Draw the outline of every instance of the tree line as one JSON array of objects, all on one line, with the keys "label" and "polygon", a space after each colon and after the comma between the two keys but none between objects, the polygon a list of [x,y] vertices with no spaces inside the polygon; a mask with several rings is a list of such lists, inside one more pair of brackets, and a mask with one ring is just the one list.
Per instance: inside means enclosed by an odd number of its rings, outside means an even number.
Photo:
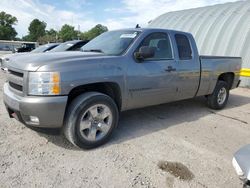
[{"label": "tree line", "polygon": [[18,22],[17,18],[7,13],[2,11],[1,13],[0,11],[0,40],[18,40],[38,42],[41,44],[43,44],[51,42],[62,42],[70,40],[78,39],[85,40],[90,40],[94,38],[104,32],[108,31],[107,27],[100,24],[97,25],[91,29],[85,32],[81,32],[76,30],[75,27],[67,24],[64,24],[59,31],[54,30],[56,29],[51,29],[47,30],[46,28],[47,26],[46,22],[36,19],[32,20],[28,28],[28,35],[21,37],[23,38],[18,38],[16,37],[18,33],[16,31],[14,27]]}]

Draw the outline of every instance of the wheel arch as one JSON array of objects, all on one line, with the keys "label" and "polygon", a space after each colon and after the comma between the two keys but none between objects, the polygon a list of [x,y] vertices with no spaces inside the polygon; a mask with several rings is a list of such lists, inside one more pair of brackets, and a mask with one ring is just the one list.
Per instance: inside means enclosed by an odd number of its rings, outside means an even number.
[{"label": "wheel arch", "polygon": [[112,98],[115,102],[117,106],[119,111],[121,110],[122,106],[122,100],[121,89],[119,85],[117,83],[113,82],[98,82],[96,83],[86,84],[84,85],[80,85],[72,89],[71,90],[68,95],[68,99],[67,106],[78,96],[84,93],[89,92],[99,92],[107,95]]},{"label": "wheel arch", "polygon": [[232,87],[235,76],[236,75],[232,72],[225,72],[227,73],[223,73],[218,76],[218,78],[217,82],[220,81],[225,81],[228,85],[230,90]]}]

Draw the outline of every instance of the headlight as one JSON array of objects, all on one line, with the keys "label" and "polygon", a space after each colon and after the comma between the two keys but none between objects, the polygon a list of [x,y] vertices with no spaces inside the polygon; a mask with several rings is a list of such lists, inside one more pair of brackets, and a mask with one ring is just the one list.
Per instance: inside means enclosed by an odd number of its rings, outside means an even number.
[{"label": "headlight", "polygon": [[28,94],[31,95],[59,95],[61,90],[60,85],[60,73],[56,72],[30,72],[29,75],[29,83]]}]

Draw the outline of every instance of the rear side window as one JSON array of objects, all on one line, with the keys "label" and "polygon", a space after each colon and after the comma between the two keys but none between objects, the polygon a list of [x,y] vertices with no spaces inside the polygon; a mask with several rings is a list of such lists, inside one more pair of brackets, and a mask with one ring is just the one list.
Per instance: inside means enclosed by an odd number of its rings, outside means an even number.
[{"label": "rear side window", "polygon": [[192,59],[192,51],[189,40],[188,40],[187,36],[186,36],[182,34],[177,34],[176,33],[175,38],[177,45],[179,57],[182,60],[187,60]]}]

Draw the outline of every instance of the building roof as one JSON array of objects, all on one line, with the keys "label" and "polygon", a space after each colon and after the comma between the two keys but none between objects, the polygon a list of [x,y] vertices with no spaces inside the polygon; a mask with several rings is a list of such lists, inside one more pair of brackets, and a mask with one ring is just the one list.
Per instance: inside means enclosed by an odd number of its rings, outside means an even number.
[{"label": "building roof", "polygon": [[[198,48],[201,54],[206,55],[210,55],[241,56],[243,59],[243,67],[250,68],[250,0],[240,1],[232,3],[221,4],[212,6],[198,8],[173,12],[166,13],[158,17],[151,22],[148,27],[151,28],[163,28],[179,30],[192,33],[197,43]],[[250,80],[249,83],[250,86]]]}]

